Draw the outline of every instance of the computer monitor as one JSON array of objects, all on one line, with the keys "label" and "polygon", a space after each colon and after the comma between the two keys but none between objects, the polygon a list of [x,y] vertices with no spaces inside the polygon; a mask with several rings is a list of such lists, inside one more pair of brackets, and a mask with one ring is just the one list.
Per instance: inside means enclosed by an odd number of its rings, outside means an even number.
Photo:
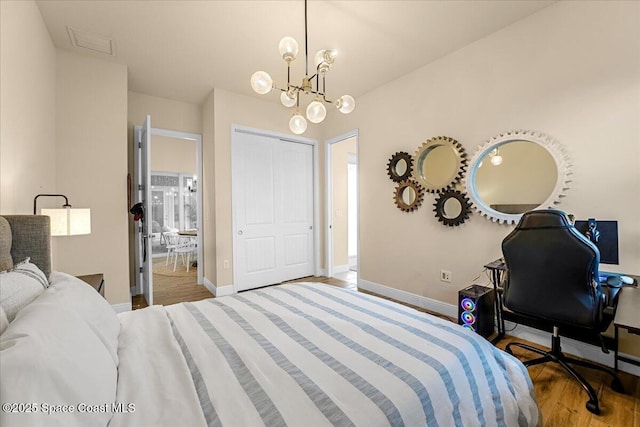
[{"label": "computer monitor", "polygon": [[617,221],[607,221],[591,218],[587,220],[575,220],[575,228],[588,238],[598,247],[600,254],[600,263],[605,264],[619,264],[618,237],[618,225]]}]

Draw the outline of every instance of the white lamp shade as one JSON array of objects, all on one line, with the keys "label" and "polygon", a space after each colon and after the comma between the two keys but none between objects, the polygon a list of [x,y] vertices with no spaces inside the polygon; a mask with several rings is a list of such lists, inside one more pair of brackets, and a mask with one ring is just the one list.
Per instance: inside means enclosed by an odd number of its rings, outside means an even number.
[{"label": "white lamp shade", "polygon": [[297,55],[299,50],[297,41],[292,37],[286,35],[279,43],[279,51],[281,55],[285,61],[290,61],[294,60]]},{"label": "white lamp shade", "polygon": [[303,116],[298,112],[295,113],[290,120],[289,125],[291,131],[295,134],[301,134],[305,132],[307,128],[307,122]]},{"label": "white lamp shade", "polygon": [[86,235],[91,233],[91,226],[90,209],[61,208],[63,209],[42,209],[40,214],[49,216],[51,220],[51,236],[57,236]]},{"label": "white lamp shade", "polygon": [[336,100],[336,107],[341,113],[345,114],[349,114],[354,110],[355,106],[355,101],[353,97],[349,95],[344,95]]},{"label": "white lamp shade", "polygon": [[325,119],[326,115],[326,109],[323,103],[317,100],[315,100],[309,104],[306,110],[306,114],[308,119],[313,123],[320,123]]},{"label": "white lamp shade", "polygon": [[251,85],[254,91],[260,94],[267,94],[272,90],[273,86],[273,81],[269,74],[263,71],[257,71],[252,75],[251,80]]},{"label": "white lamp shade", "polygon": [[286,107],[292,107],[297,104],[296,103],[296,98],[294,97],[290,97],[287,92],[282,92],[280,97],[281,101],[282,104]]}]

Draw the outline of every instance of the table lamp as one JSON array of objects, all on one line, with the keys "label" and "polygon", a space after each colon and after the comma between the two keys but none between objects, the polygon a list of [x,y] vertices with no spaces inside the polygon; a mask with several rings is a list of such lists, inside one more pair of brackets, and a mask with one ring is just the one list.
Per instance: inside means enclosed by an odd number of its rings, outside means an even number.
[{"label": "table lamp", "polygon": [[51,217],[51,236],[58,236],[86,235],[91,233],[91,226],[90,209],[86,208],[72,208],[66,196],[61,194],[40,194],[34,197],[34,216],[37,212],[37,199],[40,197],[62,197],[66,200],[62,208],[50,209],[41,209],[41,215],[45,215]]}]

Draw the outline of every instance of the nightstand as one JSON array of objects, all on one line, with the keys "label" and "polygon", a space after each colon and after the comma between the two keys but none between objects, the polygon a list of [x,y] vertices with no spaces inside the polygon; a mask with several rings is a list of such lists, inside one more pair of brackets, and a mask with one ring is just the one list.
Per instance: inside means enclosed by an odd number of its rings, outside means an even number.
[{"label": "nightstand", "polygon": [[76,276],[78,278],[82,280],[93,287],[98,292],[104,297],[104,278],[102,272],[97,274],[92,274],[88,275]]}]

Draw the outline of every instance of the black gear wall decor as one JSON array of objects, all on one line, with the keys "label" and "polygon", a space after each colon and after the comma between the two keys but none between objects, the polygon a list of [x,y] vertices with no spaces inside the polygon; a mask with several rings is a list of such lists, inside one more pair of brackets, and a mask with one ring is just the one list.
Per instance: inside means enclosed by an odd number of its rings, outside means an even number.
[{"label": "black gear wall decor", "polygon": [[406,180],[399,183],[396,187],[394,195],[394,202],[399,209],[405,212],[412,212],[418,209],[422,203],[424,196],[424,189],[416,182],[412,180]]},{"label": "black gear wall decor", "polygon": [[[400,182],[406,180],[411,177],[413,169],[413,161],[412,157],[409,153],[405,152],[396,152],[390,159],[387,165],[387,172],[391,180],[395,182]],[[405,167],[404,172],[400,173],[402,167],[402,163],[403,159]]]},{"label": "black gear wall decor", "polygon": [[[451,189],[447,189],[447,190],[439,194],[433,206],[436,218],[445,225],[452,227],[457,226],[465,222],[469,217],[471,209],[471,204],[468,197],[459,191]],[[449,202],[449,207],[445,206]],[[453,208],[451,205],[453,202]]]}]

